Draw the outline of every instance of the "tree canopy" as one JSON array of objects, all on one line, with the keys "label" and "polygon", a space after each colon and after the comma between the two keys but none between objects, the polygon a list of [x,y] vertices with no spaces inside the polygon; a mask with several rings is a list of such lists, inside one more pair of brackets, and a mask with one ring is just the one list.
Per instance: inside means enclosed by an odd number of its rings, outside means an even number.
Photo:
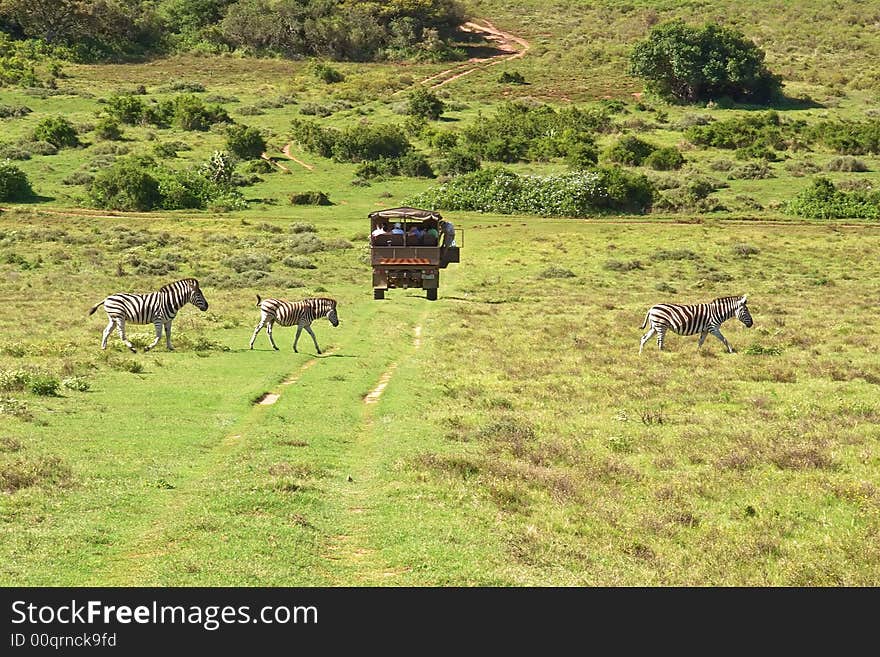
[{"label": "tree canopy", "polygon": [[686,103],[714,100],[726,97],[743,102],[766,103],[781,91],[782,79],[768,70],[764,61],[765,53],[742,33],[734,29],[708,23],[700,27],[690,26],[679,19],[653,27],[646,39],[636,44],[630,57],[630,73],[646,80],[648,90],[668,99]]},{"label": "tree canopy", "polygon": [[0,33],[15,39],[33,39],[58,47],[63,54],[78,60],[115,60],[196,48],[203,51],[226,51],[239,49],[251,52],[292,57],[316,56],[342,60],[368,61],[385,58],[447,58],[455,52],[448,41],[454,30],[467,19],[457,0],[387,0],[383,2],[368,0],[0,0]]}]

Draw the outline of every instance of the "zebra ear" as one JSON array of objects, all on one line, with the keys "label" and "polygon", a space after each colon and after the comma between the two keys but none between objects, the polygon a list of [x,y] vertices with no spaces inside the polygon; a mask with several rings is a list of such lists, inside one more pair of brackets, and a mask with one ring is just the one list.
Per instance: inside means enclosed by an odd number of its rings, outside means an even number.
[{"label": "zebra ear", "polygon": [[741,304],[744,305],[747,303],[747,295],[743,295],[741,299]]}]

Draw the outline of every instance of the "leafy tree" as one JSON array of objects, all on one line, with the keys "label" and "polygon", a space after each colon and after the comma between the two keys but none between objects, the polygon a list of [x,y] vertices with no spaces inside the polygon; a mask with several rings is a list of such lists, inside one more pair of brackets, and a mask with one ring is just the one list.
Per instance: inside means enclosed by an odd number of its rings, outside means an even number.
[{"label": "leafy tree", "polygon": [[432,92],[424,87],[419,86],[409,93],[408,100],[407,113],[410,115],[424,118],[430,120],[438,120],[445,108],[444,102]]},{"label": "leafy tree", "polygon": [[226,146],[229,151],[241,159],[246,160],[257,159],[261,157],[266,148],[266,142],[261,132],[256,127],[249,127],[242,125],[235,125],[227,128]]},{"label": "leafy tree", "polygon": [[630,73],[646,80],[648,90],[668,99],[689,103],[727,97],[740,101],[765,103],[780,92],[782,84],[780,77],[771,73],[766,67],[764,61],[765,53],[742,33],[734,29],[708,23],[701,27],[688,26],[681,19],[654,26],[645,40],[636,44],[630,57]]}]

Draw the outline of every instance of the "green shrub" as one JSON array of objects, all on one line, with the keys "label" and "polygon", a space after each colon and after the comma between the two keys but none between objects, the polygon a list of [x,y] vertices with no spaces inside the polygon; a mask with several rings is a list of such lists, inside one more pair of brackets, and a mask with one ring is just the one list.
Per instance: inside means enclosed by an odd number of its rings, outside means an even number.
[{"label": "green shrub", "polygon": [[874,119],[864,122],[834,121],[822,121],[812,126],[806,131],[806,135],[809,140],[815,141],[843,155],[855,155],[880,154],[880,120]]},{"label": "green shrub", "polygon": [[290,199],[290,203],[293,205],[333,205],[326,193],[319,191],[307,191],[305,192],[299,192],[291,194]]},{"label": "green shrub", "polygon": [[447,155],[438,165],[438,169],[442,174],[449,175],[459,175],[478,170],[481,166],[480,159],[476,155],[459,148],[456,148],[449,151]]},{"label": "green shrub", "polygon": [[868,167],[863,161],[851,156],[842,156],[833,159],[825,165],[824,170],[831,172],[835,171],[842,172],[864,172],[868,171]]},{"label": "green shrub", "polygon": [[332,153],[334,160],[341,162],[358,162],[383,158],[399,158],[413,148],[407,138],[398,126],[387,124],[356,124],[340,131],[330,130],[338,133],[333,140]]},{"label": "green shrub", "polygon": [[653,169],[662,171],[675,170],[681,168],[685,162],[685,160],[681,153],[674,147],[663,147],[655,150],[646,157],[643,162],[644,165]]},{"label": "green shrub", "polygon": [[266,142],[262,134],[259,129],[242,125],[234,125],[227,128],[226,137],[226,147],[233,154],[243,160],[248,160],[259,159],[266,149]]},{"label": "green shrub", "polygon": [[526,80],[522,74],[518,72],[503,72],[499,77],[498,82],[502,84],[516,84],[521,85],[526,84]]},{"label": "green shrub", "polygon": [[162,197],[159,187],[159,182],[153,172],[154,162],[151,158],[132,157],[120,161],[98,173],[88,189],[88,196],[95,205],[101,208],[128,211],[146,211],[161,207]]},{"label": "green shrub", "polygon": [[566,216],[579,217],[612,212],[645,213],[653,202],[653,187],[644,175],[630,173],[615,167],[601,167],[596,169],[548,176],[521,176],[503,168],[484,169],[455,177],[449,181],[415,196],[405,203],[418,207],[455,210],[493,212],[503,214],[518,213],[548,216]]},{"label": "green shrub", "polygon": [[72,123],[63,117],[57,116],[53,117],[48,117],[39,122],[33,131],[33,141],[46,141],[58,148],[78,146],[80,142],[78,138],[76,130]]},{"label": "green shrub", "polygon": [[95,135],[100,139],[111,141],[116,141],[122,139],[122,132],[120,128],[120,123],[116,118],[110,117],[103,117],[98,123],[95,128]]},{"label": "green shrub", "polygon": [[300,222],[295,222],[289,226],[288,231],[295,234],[304,233],[313,233],[317,232],[317,228],[313,224]]},{"label": "green shrub", "polygon": [[63,386],[68,389],[83,392],[90,390],[90,382],[84,377],[75,376],[73,377],[65,378],[62,382]]},{"label": "green shrub", "polygon": [[63,179],[62,180],[62,184],[67,185],[90,185],[94,180],[94,175],[90,173],[81,171],[77,171],[70,174]]},{"label": "green shrub", "polygon": [[26,201],[33,198],[34,193],[30,183],[25,173],[7,159],[5,160],[0,160],[0,201]]},{"label": "green shrub", "polygon": [[428,89],[422,86],[417,86],[408,94],[407,114],[429,120],[435,121],[439,119],[445,108],[443,101],[435,94]]},{"label": "green shrub", "polygon": [[19,145],[11,144],[0,144],[0,160],[7,160],[22,161],[29,160],[32,155],[30,151]]},{"label": "green shrub", "polygon": [[266,174],[275,172],[278,169],[269,161],[261,158],[252,160],[243,165],[243,169],[246,173],[259,174]]},{"label": "green shrub", "polygon": [[849,193],[839,190],[832,181],[821,177],[814,180],[811,185],[804,190],[786,205],[787,211],[793,214],[809,218],[823,219],[838,218],[857,218],[876,219],[880,218],[880,191],[857,190]]},{"label": "green shrub", "polygon": [[207,105],[199,98],[190,94],[185,94],[176,97],[173,102],[173,121],[180,129],[191,131],[206,131],[213,125],[219,123],[233,123],[226,110],[219,105]]},{"label": "green shrub", "polygon": [[287,256],[281,261],[284,265],[291,268],[308,269],[315,269],[317,268],[309,259],[302,256]]},{"label": "green shrub", "polygon": [[312,72],[315,78],[327,84],[333,84],[341,82],[345,79],[342,73],[328,64],[321,62],[315,62],[312,67]]},{"label": "green shrub", "polygon": [[145,116],[146,109],[146,105],[142,99],[135,95],[130,94],[112,95],[108,100],[106,106],[106,110],[112,118],[116,118],[119,122],[130,125],[136,125],[142,122]]},{"label": "green shrub", "polygon": [[23,105],[0,105],[0,119],[11,118],[18,118],[26,115],[32,112],[31,109]]},{"label": "green shrub", "polygon": [[613,163],[635,166],[641,165],[647,157],[658,148],[634,136],[628,135],[621,138],[615,143],[606,149],[603,155],[604,159]]},{"label": "green shrub", "polygon": [[161,142],[153,145],[153,152],[155,156],[161,159],[171,159],[177,157],[177,147],[175,143],[167,142]]},{"label": "green shrub", "polygon": [[45,141],[31,141],[23,144],[23,148],[24,148],[34,155],[38,155],[47,156],[56,155],[59,149],[52,143]]},{"label": "green shrub", "polygon": [[61,384],[57,378],[47,375],[36,375],[31,377],[29,384],[30,389],[34,394],[42,396],[57,396],[58,390]]}]

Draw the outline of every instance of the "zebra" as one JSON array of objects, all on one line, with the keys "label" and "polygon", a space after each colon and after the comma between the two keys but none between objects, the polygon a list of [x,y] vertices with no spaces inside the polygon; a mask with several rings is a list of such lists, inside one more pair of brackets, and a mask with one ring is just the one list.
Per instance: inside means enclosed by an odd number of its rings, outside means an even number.
[{"label": "zebra", "polygon": [[263,299],[256,294],[257,301],[256,305],[261,308],[261,317],[250,341],[250,349],[252,349],[256,338],[261,329],[265,326],[271,344],[275,351],[279,349],[273,340],[273,326],[276,322],[283,326],[289,326],[298,325],[293,346],[294,352],[298,353],[297,344],[302,330],[305,329],[312,337],[318,354],[322,353],[318,345],[315,335],[310,326],[312,322],[325,316],[335,328],[339,323],[336,307],[337,302],[329,298],[308,298],[298,302],[292,302],[271,298]]},{"label": "zebra", "polygon": [[749,328],[753,325],[753,320],[747,307],[747,295],[715,298],[711,303],[691,305],[667,304],[657,304],[650,308],[641,327],[643,330],[650,322],[651,328],[642,336],[639,351],[639,355],[647,341],[656,331],[658,346],[662,352],[665,333],[669,330],[681,335],[689,335],[700,334],[698,348],[701,347],[708,334],[711,333],[727,347],[729,353],[735,352],[727,340],[720,332],[720,324],[734,316]]},{"label": "zebra", "polygon": [[171,340],[171,324],[180,309],[187,303],[191,303],[204,313],[208,308],[208,304],[195,278],[186,278],[165,285],[155,292],[144,294],[117,293],[109,296],[91,308],[88,314],[92,315],[102,303],[110,321],[103,333],[101,346],[102,350],[106,349],[108,338],[115,325],[119,336],[125,345],[135,354],[136,350],[125,334],[125,323],[140,324],[155,324],[156,338],[144,351],[150,351],[160,340],[164,325],[167,350],[173,351]]}]

